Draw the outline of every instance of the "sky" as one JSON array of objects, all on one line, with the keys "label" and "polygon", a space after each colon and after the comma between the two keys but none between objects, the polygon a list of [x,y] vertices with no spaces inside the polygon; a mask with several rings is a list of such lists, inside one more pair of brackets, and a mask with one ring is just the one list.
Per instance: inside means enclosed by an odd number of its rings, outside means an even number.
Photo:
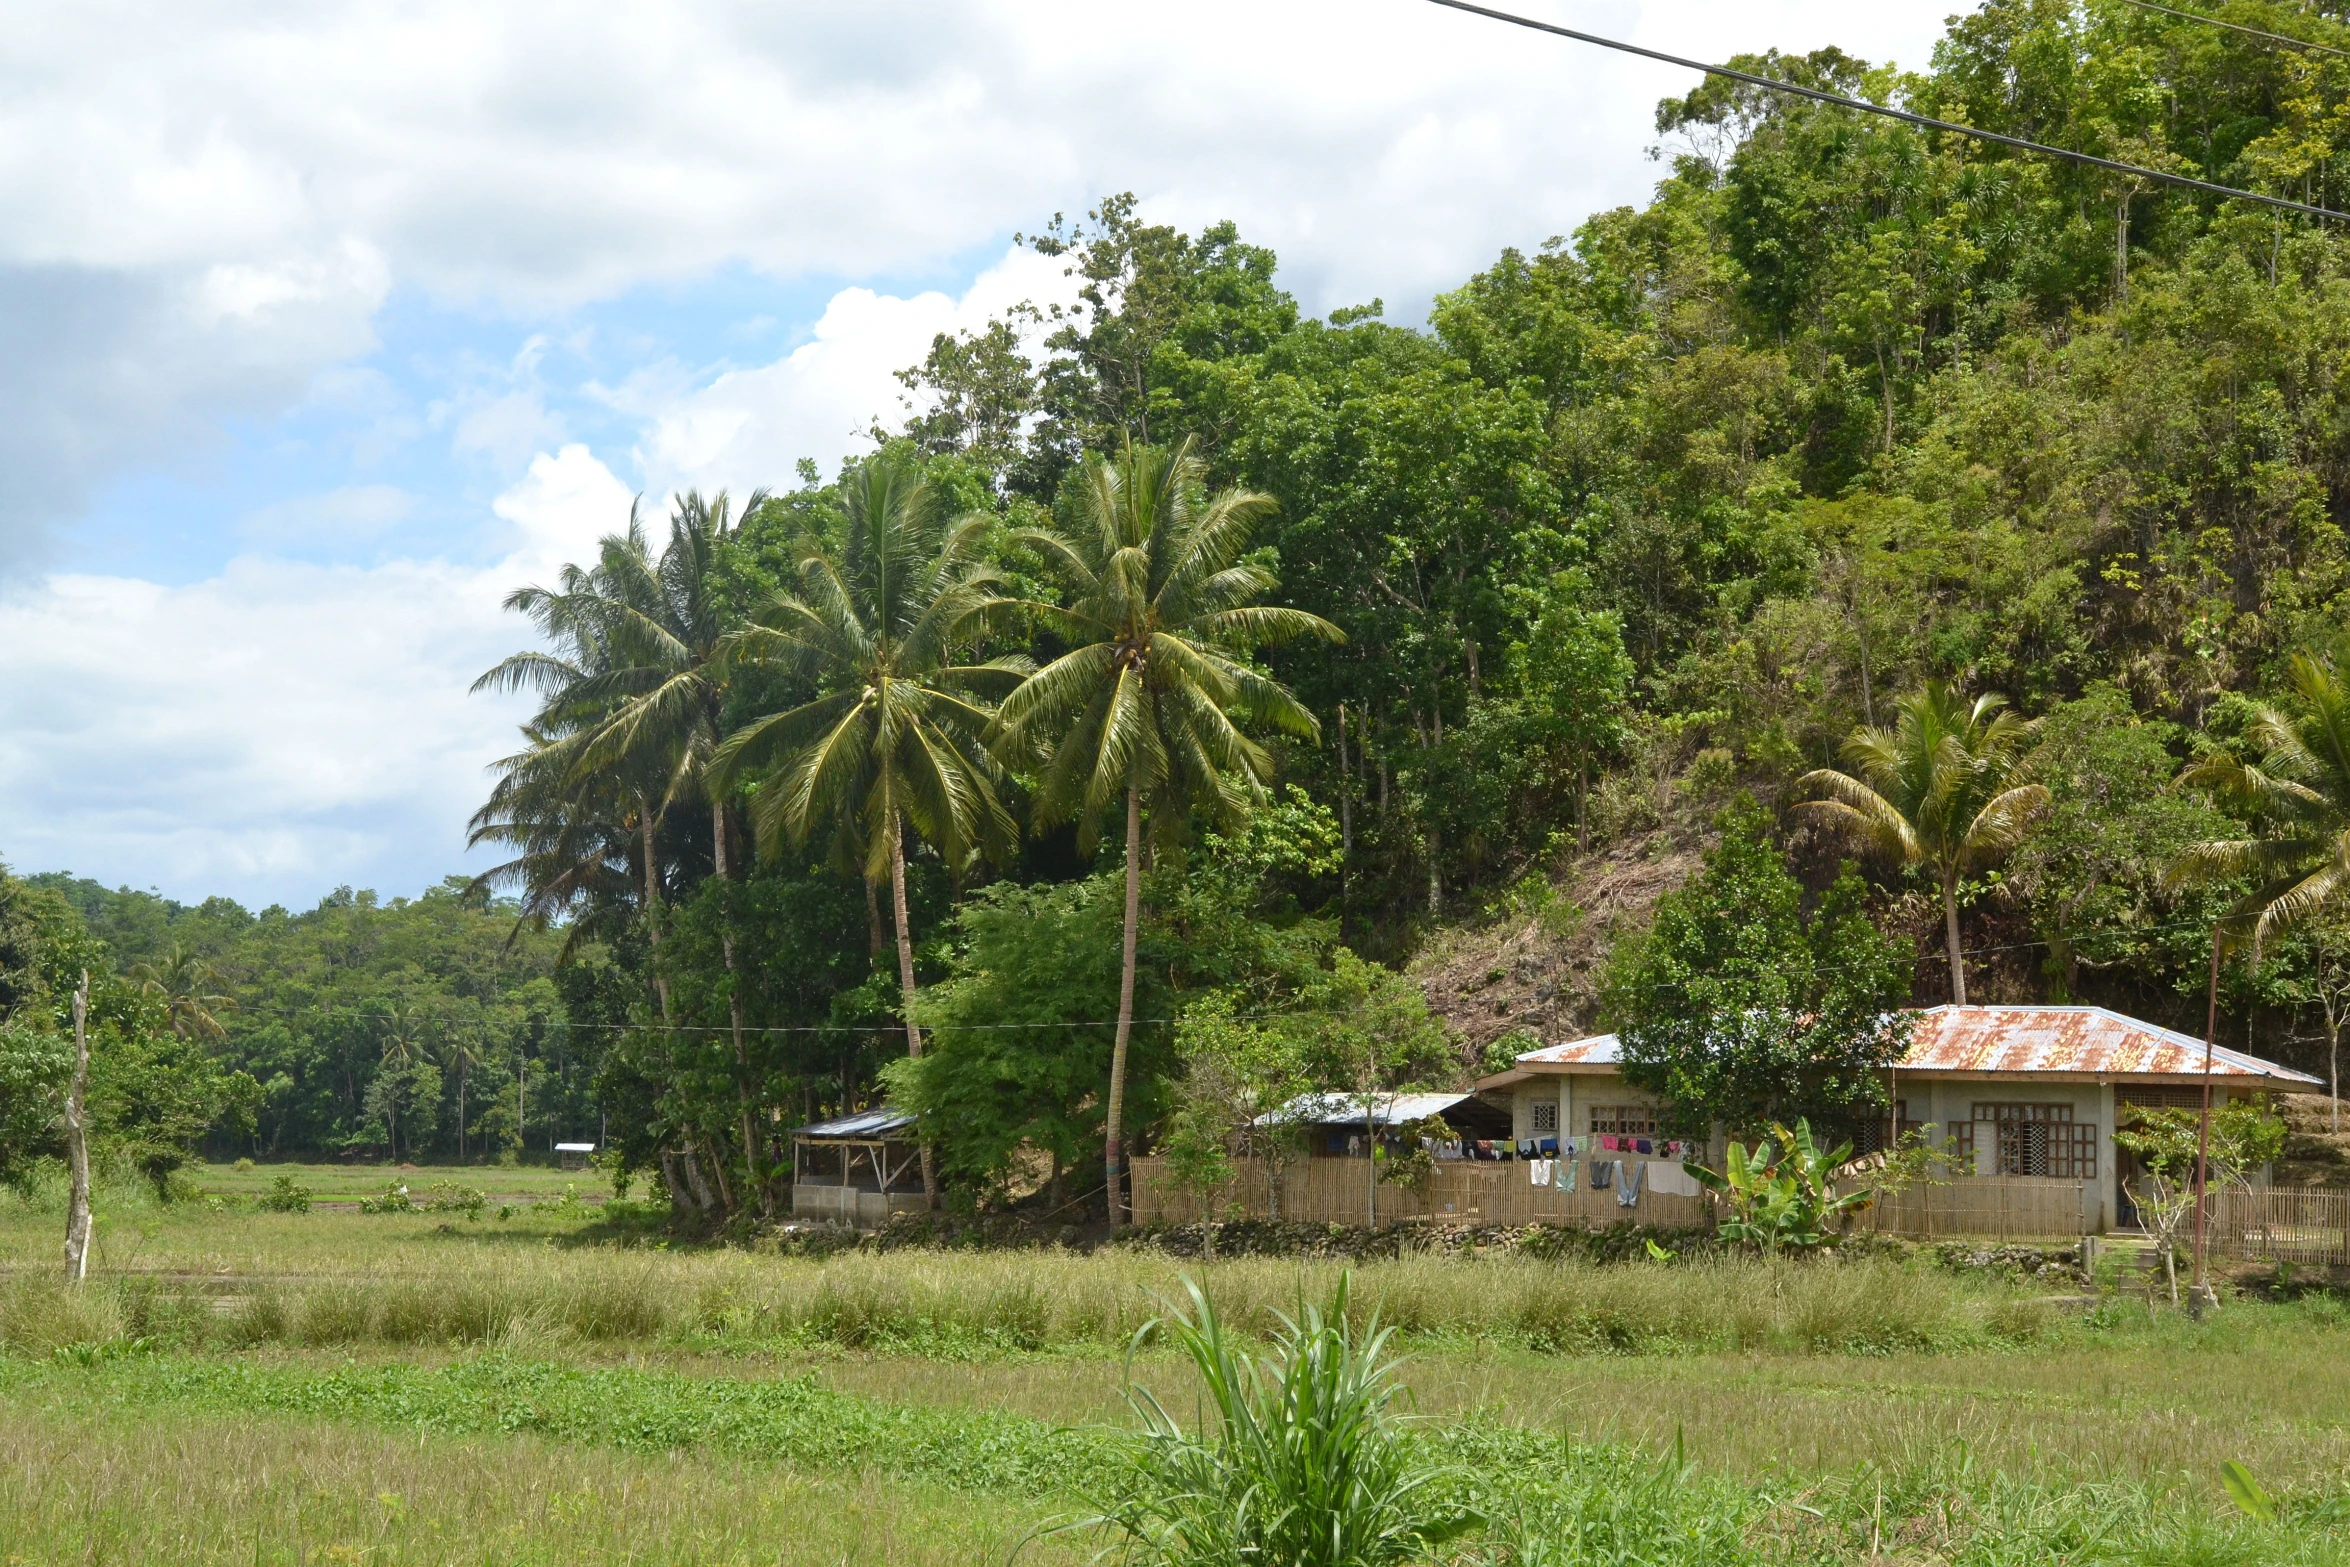
[{"label": "sky", "polygon": [[[1695,84],[1688,73],[1408,0],[1192,0],[1186,6],[1001,0],[666,0],[662,3],[27,0],[0,41],[0,551],[0,860],[19,872],[62,870],[177,897],[307,907],[340,884],[405,896],[488,861],[464,845],[492,760],[515,749],[524,698],[467,695],[473,677],[530,638],[500,603],[676,490],[788,486],[802,457],[830,472],[906,411],[893,371],[920,360],[934,333],[977,327],[1015,303],[1067,297],[1061,266],[1014,239],[1127,190],[1145,219],[1192,228],[1227,217],[1281,256],[1281,280],[1312,314],[1378,297],[1404,323],[1511,245],[1529,248],[1654,188],[1654,104]],[[1697,58],[1825,46],[1923,69],[1950,7],[1913,0],[1521,0],[1527,14]]]}]

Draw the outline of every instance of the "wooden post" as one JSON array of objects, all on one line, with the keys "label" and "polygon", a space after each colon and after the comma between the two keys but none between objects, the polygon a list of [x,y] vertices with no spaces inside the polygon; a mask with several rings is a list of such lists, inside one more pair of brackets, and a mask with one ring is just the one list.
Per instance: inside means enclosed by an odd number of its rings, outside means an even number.
[{"label": "wooden post", "polygon": [[2195,1217],[2193,1273],[2190,1294],[2190,1311],[2200,1317],[2209,1299],[2206,1278],[2206,1235],[2207,1169],[2211,1114],[2211,1077],[2216,1020],[2216,995],[2220,960],[2219,925],[2214,924],[2207,996],[2207,1025],[2204,1054],[2197,1159],[2195,1173]]},{"label": "wooden post", "polygon": [[88,1150],[85,1108],[88,1068],[86,1027],[89,999],[89,976],[86,968],[72,998],[75,1051],[75,1065],[66,1104],[65,1123],[70,1178],[68,1220],[65,1249],[68,1281],[77,1285],[86,1279],[92,1225]]}]

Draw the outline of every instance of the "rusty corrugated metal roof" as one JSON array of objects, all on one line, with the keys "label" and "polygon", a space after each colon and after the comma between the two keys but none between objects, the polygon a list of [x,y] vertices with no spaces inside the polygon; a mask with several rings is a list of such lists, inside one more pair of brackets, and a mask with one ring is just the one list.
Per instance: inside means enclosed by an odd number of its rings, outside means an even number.
[{"label": "rusty corrugated metal roof", "polygon": [[[2203,1041],[2096,1006],[1947,1006],[1917,1012],[1915,1040],[1897,1071],[2004,1074],[2055,1073],[2102,1077],[2194,1077],[2203,1071]],[[1483,1086],[1498,1086],[1544,1068],[1611,1067],[1621,1062],[1619,1037],[1610,1033],[1538,1048],[1515,1057],[1515,1071],[1484,1080]],[[2222,1045],[2212,1050],[2213,1077],[2266,1080],[2278,1087],[2323,1089],[2316,1078]]]},{"label": "rusty corrugated metal roof", "polygon": [[[1944,1006],[1918,1013],[1913,1044],[1898,1066],[1901,1071],[1972,1073],[2056,1073],[2104,1077],[2188,1077],[2202,1074],[2205,1050],[2203,1041],[2098,1006]],[[2323,1086],[2313,1077],[2222,1045],[2211,1050],[2211,1073],[2216,1078],[2263,1078],[2282,1084]]]},{"label": "rusty corrugated metal roof", "polygon": [[1617,1035],[1611,1033],[1544,1047],[1518,1055],[1514,1059],[1521,1066],[1537,1064],[1612,1065],[1620,1062],[1620,1043]]}]

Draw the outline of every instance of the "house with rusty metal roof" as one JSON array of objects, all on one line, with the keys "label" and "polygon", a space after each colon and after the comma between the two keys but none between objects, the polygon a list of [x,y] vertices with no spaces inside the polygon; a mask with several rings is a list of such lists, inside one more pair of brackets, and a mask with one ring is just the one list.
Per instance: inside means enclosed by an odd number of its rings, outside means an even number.
[{"label": "house with rusty metal roof", "polygon": [[[2214,1104],[2275,1093],[2324,1093],[2321,1080],[2284,1066],[2096,1006],[1944,1006],[1916,1012],[1910,1047],[1886,1075],[1892,1114],[1865,1142],[1924,1127],[1957,1165],[1981,1176],[2067,1179],[2082,1182],[2082,1226],[2093,1233],[2133,1221],[2125,1186],[2133,1172],[2112,1134],[2141,1110],[2200,1106],[2207,1074]],[[1511,1068],[1477,1083],[1480,1094],[1511,1104],[1517,1137],[1655,1136],[1662,1110],[1655,1096],[1624,1081],[1619,1040],[1612,1033],[1544,1046],[1517,1056]]]}]

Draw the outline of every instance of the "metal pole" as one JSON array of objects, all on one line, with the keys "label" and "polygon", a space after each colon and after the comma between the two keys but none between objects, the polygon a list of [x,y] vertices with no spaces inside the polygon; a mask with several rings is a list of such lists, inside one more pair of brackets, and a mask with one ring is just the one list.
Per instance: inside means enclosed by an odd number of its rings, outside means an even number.
[{"label": "metal pole", "polygon": [[2207,1169],[2211,1118],[2211,1076],[2216,1025],[2217,986],[2220,961],[2220,927],[2215,923],[2212,934],[2212,949],[2207,998],[2207,1020],[2195,1184],[2195,1214],[2193,1275],[2190,1293],[2190,1309],[2199,1316],[2207,1303],[2206,1264]]}]

